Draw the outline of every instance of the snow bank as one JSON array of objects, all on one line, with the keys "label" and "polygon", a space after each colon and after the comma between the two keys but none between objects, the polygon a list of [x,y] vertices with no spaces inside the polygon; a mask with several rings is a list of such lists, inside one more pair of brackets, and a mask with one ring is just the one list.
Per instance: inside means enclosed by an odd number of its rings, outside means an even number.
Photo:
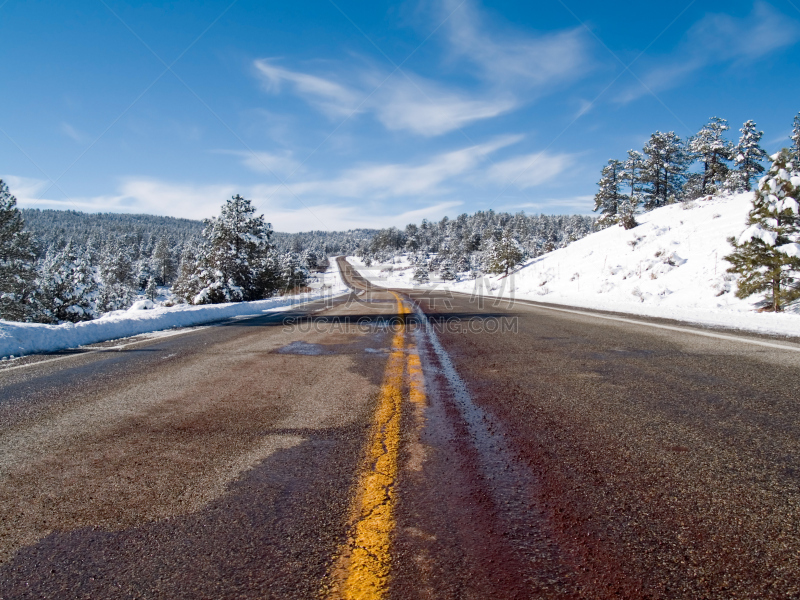
[{"label": "snow bank", "polygon": [[109,312],[96,320],[71,324],[50,325],[31,323],[19,323],[0,320],[0,357],[6,357],[53,351],[178,327],[196,326],[237,316],[254,315],[284,309],[313,300],[347,293],[348,289],[342,280],[335,260],[331,260],[332,268],[321,276],[322,281],[312,285],[315,290],[311,293],[277,297],[259,301],[195,306],[184,305],[149,308],[154,305],[148,300],[136,302],[129,310]]},{"label": "snow bank", "polygon": [[[763,298],[756,296],[742,300],[733,295],[736,289],[735,277],[725,272],[729,265],[723,258],[733,250],[726,238],[740,236],[746,228],[746,218],[752,202],[752,192],[668,206],[637,216],[639,226],[629,230],[616,226],[594,233],[563,248],[529,261],[507,278],[496,276],[447,284],[435,281],[423,286],[412,286],[413,271],[404,258],[399,265],[359,266],[360,273],[375,284],[394,287],[447,288],[460,292],[526,299],[549,303],[679,320],[713,326],[728,327],[778,335],[800,336],[800,316],[796,310],[780,314],[756,312],[756,304]],[[361,265],[360,261],[347,258],[356,265]]]}]

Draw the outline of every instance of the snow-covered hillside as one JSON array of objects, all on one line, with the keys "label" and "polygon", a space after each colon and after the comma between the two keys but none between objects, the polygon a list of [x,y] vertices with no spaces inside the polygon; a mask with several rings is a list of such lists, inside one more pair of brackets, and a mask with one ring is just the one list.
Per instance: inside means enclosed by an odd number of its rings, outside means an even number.
[{"label": "snow-covered hillside", "polygon": [[139,301],[127,310],[113,311],[96,320],[56,325],[12,322],[0,320],[0,356],[3,360],[28,354],[54,351],[178,327],[189,327],[240,316],[250,316],[289,309],[298,304],[325,297],[331,297],[349,292],[342,280],[335,260],[331,260],[331,268],[319,277],[319,282],[310,284],[311,292],[297,295],[281,296],[259,301],[194,306],[186,305],[146,308],[153,305],[148,301]]},{"label": "snow-covered hillside", "polygon": [[[460,292],[498,295],[558,304],[674,319],[718,326],[732,327],[777,334],[800,336],[800,316],[795,309],[783,314],[758,313],[759,296],[741,300],[735,296],[735,277],[725,272],[729,265],[724,258],[732,249],[726,238],[741,235],[752,200],[752,192],[733,196],[712,198],[668,206],[637,216],[640,225],[630,230],[615,226],[590,235],[563,248],[527,262],[506,278],[497,276],[447,283],[431,278],[431,283],[423,287],[444,287]],[[360,267],[361,273],[378,285],[412,287],[413,268],[404,259],[401,264]],[[349,258],[356,265],[359,259]]]}]

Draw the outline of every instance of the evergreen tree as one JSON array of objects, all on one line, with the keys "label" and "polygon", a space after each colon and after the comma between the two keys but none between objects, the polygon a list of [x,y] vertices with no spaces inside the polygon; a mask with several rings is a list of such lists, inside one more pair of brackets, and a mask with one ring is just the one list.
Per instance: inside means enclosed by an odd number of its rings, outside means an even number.
[{"label": "evergreen tree", "polygon": [[413,277],[413,281],[421,284],[428,283],[430,279],[429,276],[429,271],[427,267],[428,266],[420,265],[415,268]]},{"label": "evergreen tree", "polygon": [[644,208],[650,210],[667,204],[680,198],[683,185],[686,179],[686,172],[690,159],[680,138],[673,132],[664,133],[657,131],[651,137],[642,151],[646,156],[643,172],[643,181],[645,185]]},{"label": "evergreen tree", "polygon": [[608,227],[618,222],[618,215],[620,204],[627,199],[625,195],[621,193],[620,189],[623,183],[624,173],[624,164],[617,160],[611,159],[606,166],[602,169],[600,181],[598,183],[599,188],[595,198],[594,212],[600,211],[601,215],[597,222],[599,227]]},{"label": "evergreen tree", "polygon": [[793,124],[793,128],[791,136],[792,143],[792,149],[793,159],[800,161],[800,113],[794,117]]},{"label": "evergreen tree", "polygon": [[85,252],[79,256],[71,241],[62,251],[49,251],[40,263],[37,281],[39,313],[36,320],[49,323],[89,321],[96,316],[96,301],[98,286],[89,254]]},{"label": "evergreen tree", "polygon": [[134,263],[129,250],[129,246],[116,240],[109,240],[102,250],[102,257],[99,267],[99,290],[97,300],[97,310],[101,313],[127,309],[134,303],[139,283]]},{"label": "evergreen tree", "polygon": [[[624,201],[620,204],[618,218],[618,222],[626,229],[630,229],[638,225],[635,219],[635,214],[638,206],[642,203],[643,185],[645,162],[641,154],[634,150],[629,150],[627,159],[624,164],[624,178],[630,189],[630,193]],[[580,234],[576,239],[582,237]]]},{"label": "evergreen tree", "polygon": [[28,320],[32,317],[35,286],[35,246],[31,234],[24,229],[25,224],[20,212],[16,207],[16,198],[11,194],[6,184],[0,178],[0,318],[15,321]]},{"label": "evergreen tree", "polygon": [[293,253],[285,253],[280,258],[279,262],[280,266],[279,270],[281,283],[280,287],[287,291],[303,288],[307,283],[308,277],[308,273],[306,269],[302,267],[301,262],[297,254]]},{"label": "evergreen tree", "polygon": [[145,290],[145,295],[149,300],[154,301],[158,295],[158,290],[156,282],[154,277],[150,277],[147,283]]},{"label": "evergreen tree", "polygon": [[202,233],[203,244],[200,249],[195,272],[181,283],[183,297],[195,304],[233,302],[265,298],[275,290],[264,288],[272,278],[262,272],[272,264],[267,259],[270,248],[271,225],[265,222],[263,215],[257,217],[251,201],[235,195],[222,206],[220,216],[205,220],[206,226]]},{"label": "evergreen tree", "polygon": [[734,161],[737,169],[732,175],[730,187],[732,191],[750,191],[754,179],[764,172],[764,166],[760,163],[768,158],[767,154],[760,146],[760,141],[763,135],[763,131],[757,131],[755,121],[749,120],[740,128],[741,136],[736,148]]},{"label": "evergreen tree", "polygon": [[448,259],[441,262],[440,271],[441,278],[445,281],[452,281],[456,279],[456,274],[453,265],[453,263]]},{"label": "evergreen tree", "polygon": [[761,178],[747,222],[748,228],[737,238],[729,239],[735,250],[724,258],[733,265],[727,271],[739,275],[737,296],[741,298],[764,292],[772,310],[776,312],[781,311],[789,303],[800,298],[800,285],[797,278],[800,273],[800,207],[797,200],[800,196],[800,171],[794,161],[792,150],[785,149],[772,157],[773,163],[767,175]]},{"label": "evergreen tree", "polygon": [[699,196],[715,193],[721,189],[729,170],[727,163],[734,158],[734,150],[732,144],[724,139],[724,134],[729,128],[726,120],[718,117],[712,117],[706,125],[693,137],[689,141],[689,149],[693,156],[703,164],[703,172],[699,174],[698,189]]},{"label": "evergreen tree", "polygon": [[500,274],[501,273],[508,275],[509,270],[515,266],[523,260],[524,253],[520,245],[512,236],[509,231],[504,231],[499,240],[492,242],[487,254],[486,269],[488,273]]},{"label": "evergreen tree", "polygon": [[629,200],[634,209],[640,204],[642,200],[644,172],[645,164],[642,154],[634,150],[629,150],[627,159],[624,164],[623,179],[628,185],[630,189]]},{"label": "evergreen tree", "polygon": [[192,298],[200,287],[199,279],[196,275],[198,268],[198,264],[195,247],[191,244],[186,244],[182,251],[178,271],[178,276],[176,281],[171,290],[174,295],[179,298],[186,301]]},{"label": "evergreen tree", "polygon": [[173,279],[176,273],[175,265],[170,247],[169,237],[166,235],[161,235],[158,240],[152,254],[152,269],[156,279],[157,284],[164,285],[168,285]]}]

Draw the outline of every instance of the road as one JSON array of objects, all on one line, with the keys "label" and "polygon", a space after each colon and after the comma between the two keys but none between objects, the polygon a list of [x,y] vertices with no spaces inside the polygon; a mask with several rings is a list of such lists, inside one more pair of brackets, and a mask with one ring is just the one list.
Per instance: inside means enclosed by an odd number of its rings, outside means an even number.
[{"label": "road", "polygon": [[437,292],[379,290],[342,262],[344,274],[357,294],[300,306],[291,311],[101,345],[54,357],[35,357],[0,370],[0,598],[783,598],[800,596],[800,344],[576,311]]}]

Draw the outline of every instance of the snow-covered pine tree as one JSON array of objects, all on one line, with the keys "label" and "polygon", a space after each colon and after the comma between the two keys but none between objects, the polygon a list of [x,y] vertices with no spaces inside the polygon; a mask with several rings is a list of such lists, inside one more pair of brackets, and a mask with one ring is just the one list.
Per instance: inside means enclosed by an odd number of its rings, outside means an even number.
[{"label": "snow-covered pine tree", "polygon": [[601,172],[601,178],[598,184],[598,191],[595,196],[595,204],[593,210],[602,212],[596,223],[601,228],[608,227],[618,222],[618,215],[620,204],[626,200],[626,196],[621,191],[624,174],[624,164],[617,160],[611,159]]},{"label": "snow-covered pine tree", "polygon": [[733,191],[751,191],[753,180],[764,172],[764,167],[761,163],[768,158],[767,154],[760,146],[760,141],[763,135],[763,131],[757,131],[755,121],[749,120],[740,128],[741,136],[734,153],[735,155],[734,162],[737,170],[731,173],[729,188]]},{"label": "snow-covered pine tree", "polygon": [[183,246],[179,264],[177,278],[170,291],[178,298],[184,301],[189,301],[200,287],[196,275],[198,268],[197,251],[192,243]]},{"label": "snow-covered pine tree", "polygon": [[270,280],[262,271],[269,263],[265,260],[270,249],[271,225],[265,221],[263,215],[255,216],[256,210],[251,201],[236,194],[221,207],[220,216],[204,220],[206,226],[202,233],[203,243],[199,251],[197,270],[181,287],[187,295],[182,296],[194,304],[205,304],[260,299],[269,296],[274,290],[265,288],[265,282]]},{"label": "snow-covered pine tree", "polygon": [[135,300],[138,284],[133,262],[127,248],[115,241],[110,241],[103,249],[99,271],[100,287],[97,299],[97,311],[102,313],[129,308]]},{"label": "snow-covered pine tree", "polygon": [[699,196],[716,193],[721,189],[729,170],[728,164],[734,157],[734,149],[732,143],[724,139],[724,133],[730,129],[726,120],[715,116],[694,136],[690,138],[688,146],[692,156],[701,162],[704,170],[699,174],[697,192]]},{"label": "snow-covered pine tree", "polygon": [[166,235],[161,235],[158,240],[153,251],[151,262],[154,275],[156,279],[156,283],[162,285],[168,285],[173,279],[176,273],[175,265],[170,247],[169,237]]},{"label": "snow-covered pine tree", "polygon": [[296,290],[303,287],[307,284],[308,276],[308,272],[301,264],[300,258],[294,251],[282,254],[279,261],[280,269],[281,288],[286,291]]},{"label": "snow-covered pine tree", "polygon": [[20,212],[16,205],[16,198],[10,193],[6,184],[0,178],[0,319],[19,321],[28,320],[32,317],[36,274],[34,241],[31,234],[24,229],[24,221]]},{"label": "snow-covered pine tree", "polygon": [[40,263],[37,281],[37,296],[39,312],[36,320],[49,323],[89,321],[96,316],[96,305],[98,286],[94,269],[88,251],[80,255],[70,241],[62,251],[49,251]]},{"label": "snow-covered pine tree", "polygon": [[773,162],[768,174],[761,178],[747,222],[748,228],[737,238],[729,239],[735,250],[724,258],[733,265],[727,271],[739,275],[737,297],[744,298],[764,291],[771,310],[779,312],[787,305],[800,297],[800,204],[800,172],[790,149],[785,149],[771,157]]},{"label": "snow-covered pine tree", "polygon": [[691,160],[680,137],[673,132],[664,133],[657,131],[651,135],[642,152],[647,156],[643,173],[643,181],[645,185],[644,206],[647,211],[667,204],[680,198],[683,185],[686,179],[686,170]]},{"label": "snow-covered pine tree", "polygon": [[413,281],[421,284],[428,283],[430,279],[429,276],[429,271],[426,265],[420,265],[415,268],[413,277]]},{"label": "snow-covered pine tree", "polygon": [[618,223],[626,229],[631,229],[639,224],[635,221],[635,215],[637,207],[641,204],[642,200],[645,163],[641,153],[631,149],[627,152],[628,156],[624,164],[623,178],[630,188],[630,192],[625,200],[620,204],[618,213]]},{"label": "snow-covered pine tree", "polygon": [[445,281],[452,281],[456,279],[456,275],[455,270],[453,264],[448,258],[442,261],[440,268],[440,274],[441,278]]},{"label": "snow-covered pine tree", "polygon": [[493,241],[486,255],[486,269],[488,273],[498,274],[503,273],[508,276],[509,270],[521,262],[524,256],[524,252],[519,243],[513,237],[510,232],[504,231],[499,240]]},{"label": "snow-covered pine tree", "polygon": [[156,282],[154,277],[150,277],[147,283],[145,290],[145,295],[148,300],[154,301],[158,295],[158,290]]},{"label": "snow-covered pine tree", "polygon": [[792,145],[790,149],[792,154],[793,160],[800,160],[800,113],[794,117],[793,122],[793,128],[790,137],[792,141]]}]

